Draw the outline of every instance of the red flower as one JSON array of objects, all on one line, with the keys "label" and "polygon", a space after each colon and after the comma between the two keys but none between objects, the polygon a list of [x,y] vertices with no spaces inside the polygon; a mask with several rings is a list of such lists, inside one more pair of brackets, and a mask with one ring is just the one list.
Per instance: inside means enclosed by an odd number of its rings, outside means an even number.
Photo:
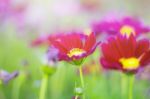
[{"label": "red flower", "polygon": [[101,60],[102,66],[107,69],[111,69],[120,70],[124,72],[128,72],[135,73],[141,68],[145,66],[150,63],[150,53],[149,44],[150,44],[148,40],[144,39],[140,40],[136,40],[136,39],[132,34],[130,37],[122,36],[110,37],[107,43],[103,43],[101,47],[102,47],[103,58],[102,56]]},{"label": "red flower", "polygon": [[92,33],[89,35],[88,36],[86,35],[74,33],[70,34],[60,34],[60,35],[55,38],[57,39],[50,40],[52,45],[59,50],[59,60],[63,60],[75,63],[77,65],[81,64],[84,58],[93,53],[96,47],[99,43],[99,41],[97,44],[96,39],[94,33]]}]

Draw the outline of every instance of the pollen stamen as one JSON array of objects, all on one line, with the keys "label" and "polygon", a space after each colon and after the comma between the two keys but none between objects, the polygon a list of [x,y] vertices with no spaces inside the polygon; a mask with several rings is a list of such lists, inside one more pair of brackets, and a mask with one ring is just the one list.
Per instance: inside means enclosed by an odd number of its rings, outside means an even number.
[{"label": "pollen stamen", "polygon": [[85,52],[86,54],[86,51],[82,49],[78,48],[74,48],[72,49],[71,49],[67,55],[71,58],[71,57],[76,56],[80,56],[84,54]]},{"label": "pollen stamen", "polygon": [[133,57],[129,58],[121,58],[119,61],[122,65],[124,69],[137,69],[140,65],[139,59],[135,58],[136,57]]},{"label": "pollen stamen", "polygon": [[125,35],[129,37],[131,34],[136,35],[134,28],[130,26],[126,25],[122,27],[121,26],[120,33],[123,35]]}]

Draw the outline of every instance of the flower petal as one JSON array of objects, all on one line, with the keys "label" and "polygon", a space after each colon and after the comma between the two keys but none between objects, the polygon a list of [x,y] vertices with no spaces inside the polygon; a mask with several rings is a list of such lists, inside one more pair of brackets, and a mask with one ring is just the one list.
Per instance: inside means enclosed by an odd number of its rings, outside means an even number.
[{"label": "flower petal", "polygon": [[136,57],[140,57],[143,53],[149,49],[149,41],[144,39],[145,40],[140,40],[137,44],[135,54]]},{"label": "flower petal", "polygon": [[92,47],[93,49],[94,44],[95,46],[96,41],[95,34],[93,33],[91,33],[87,38],[85,42],[84,48],[83,49],[87,51],[88,53]]}]

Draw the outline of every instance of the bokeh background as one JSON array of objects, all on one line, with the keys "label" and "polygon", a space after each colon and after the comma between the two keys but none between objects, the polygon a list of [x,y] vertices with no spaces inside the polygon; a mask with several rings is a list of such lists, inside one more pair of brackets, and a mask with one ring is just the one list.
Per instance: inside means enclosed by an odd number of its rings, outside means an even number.
[{"label": "bokeh background", "polygon": [[[46,53],[48,46],[32,47],[31,45],[32,41],[38,37],[53,33],[73,31],[76,30],[82,31],[87,30],[92,22],[106,18],[118,18],[122,16],[137,16],[143,19],[146,25],[150,25],[150,15],[149,8],[150,0],[0,0],[0,69],[12,73],[15,71],[19,71],[19,75],[15,78],[11,80],[6,84],[0,83],[0,99],[38,99],[39,95],[39,91],[42,77],[41,65],[43,67],[45,59],[44,57]],[[124,76],[119,72],[115,72],[113,71],[109,72],[102,69],[99,63],[99,59],[100,55],[99,49],[97,49],[96,52],[87,59],[84,64],[85,71],[84,73],[86,88],[86,93],[87,99],[121,99],[120,91],[121,81],[121,76]],[[79,80],[79,76],[77,71],[77,67],[71,65],[64,62],[59,62],[57,65],[57,69],[56,73],[52,75],[49,79],[47,90],[47,99],[73,99],[74,93],[75,81],[78,85]],[[134,85],[134,95],[135,99],[150,99],[150,82],[149,77],[150,73],[150,69],[146,68],[145,72],[137,75]],[[127,99],[127,93],[123,91],[124,99]],[[128,83],[126,77],[123,83],[124,84]],[[125,89],[127,87],[121,86]]]}]

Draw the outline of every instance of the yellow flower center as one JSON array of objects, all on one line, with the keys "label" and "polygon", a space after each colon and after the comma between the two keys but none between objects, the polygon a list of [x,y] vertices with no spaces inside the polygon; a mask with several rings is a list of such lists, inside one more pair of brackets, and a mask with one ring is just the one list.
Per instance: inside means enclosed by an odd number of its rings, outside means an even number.
[{"label": "yellow flower center", "polygon": [[86,51],[82,49],[78,48],[72,48],[74,49],[70,50],[68,54],[66,54],[70,57],[75,56],[80,56],[85,53],[86,53]]},{"label": "yellow flower center", "polygon": [[123,35],[127,35],[129,37],[131,34],[136,35],[134,28],[130,26],[126,25],[124,26],[120,29],[120,33]]},{"label": "yellow flower center", "polygon": [[123,66],[124,69],[137,69],[140,65],[139,59],[135,58],[136,57],[133,57],[129,58],[122,58],[119,60]]}]

